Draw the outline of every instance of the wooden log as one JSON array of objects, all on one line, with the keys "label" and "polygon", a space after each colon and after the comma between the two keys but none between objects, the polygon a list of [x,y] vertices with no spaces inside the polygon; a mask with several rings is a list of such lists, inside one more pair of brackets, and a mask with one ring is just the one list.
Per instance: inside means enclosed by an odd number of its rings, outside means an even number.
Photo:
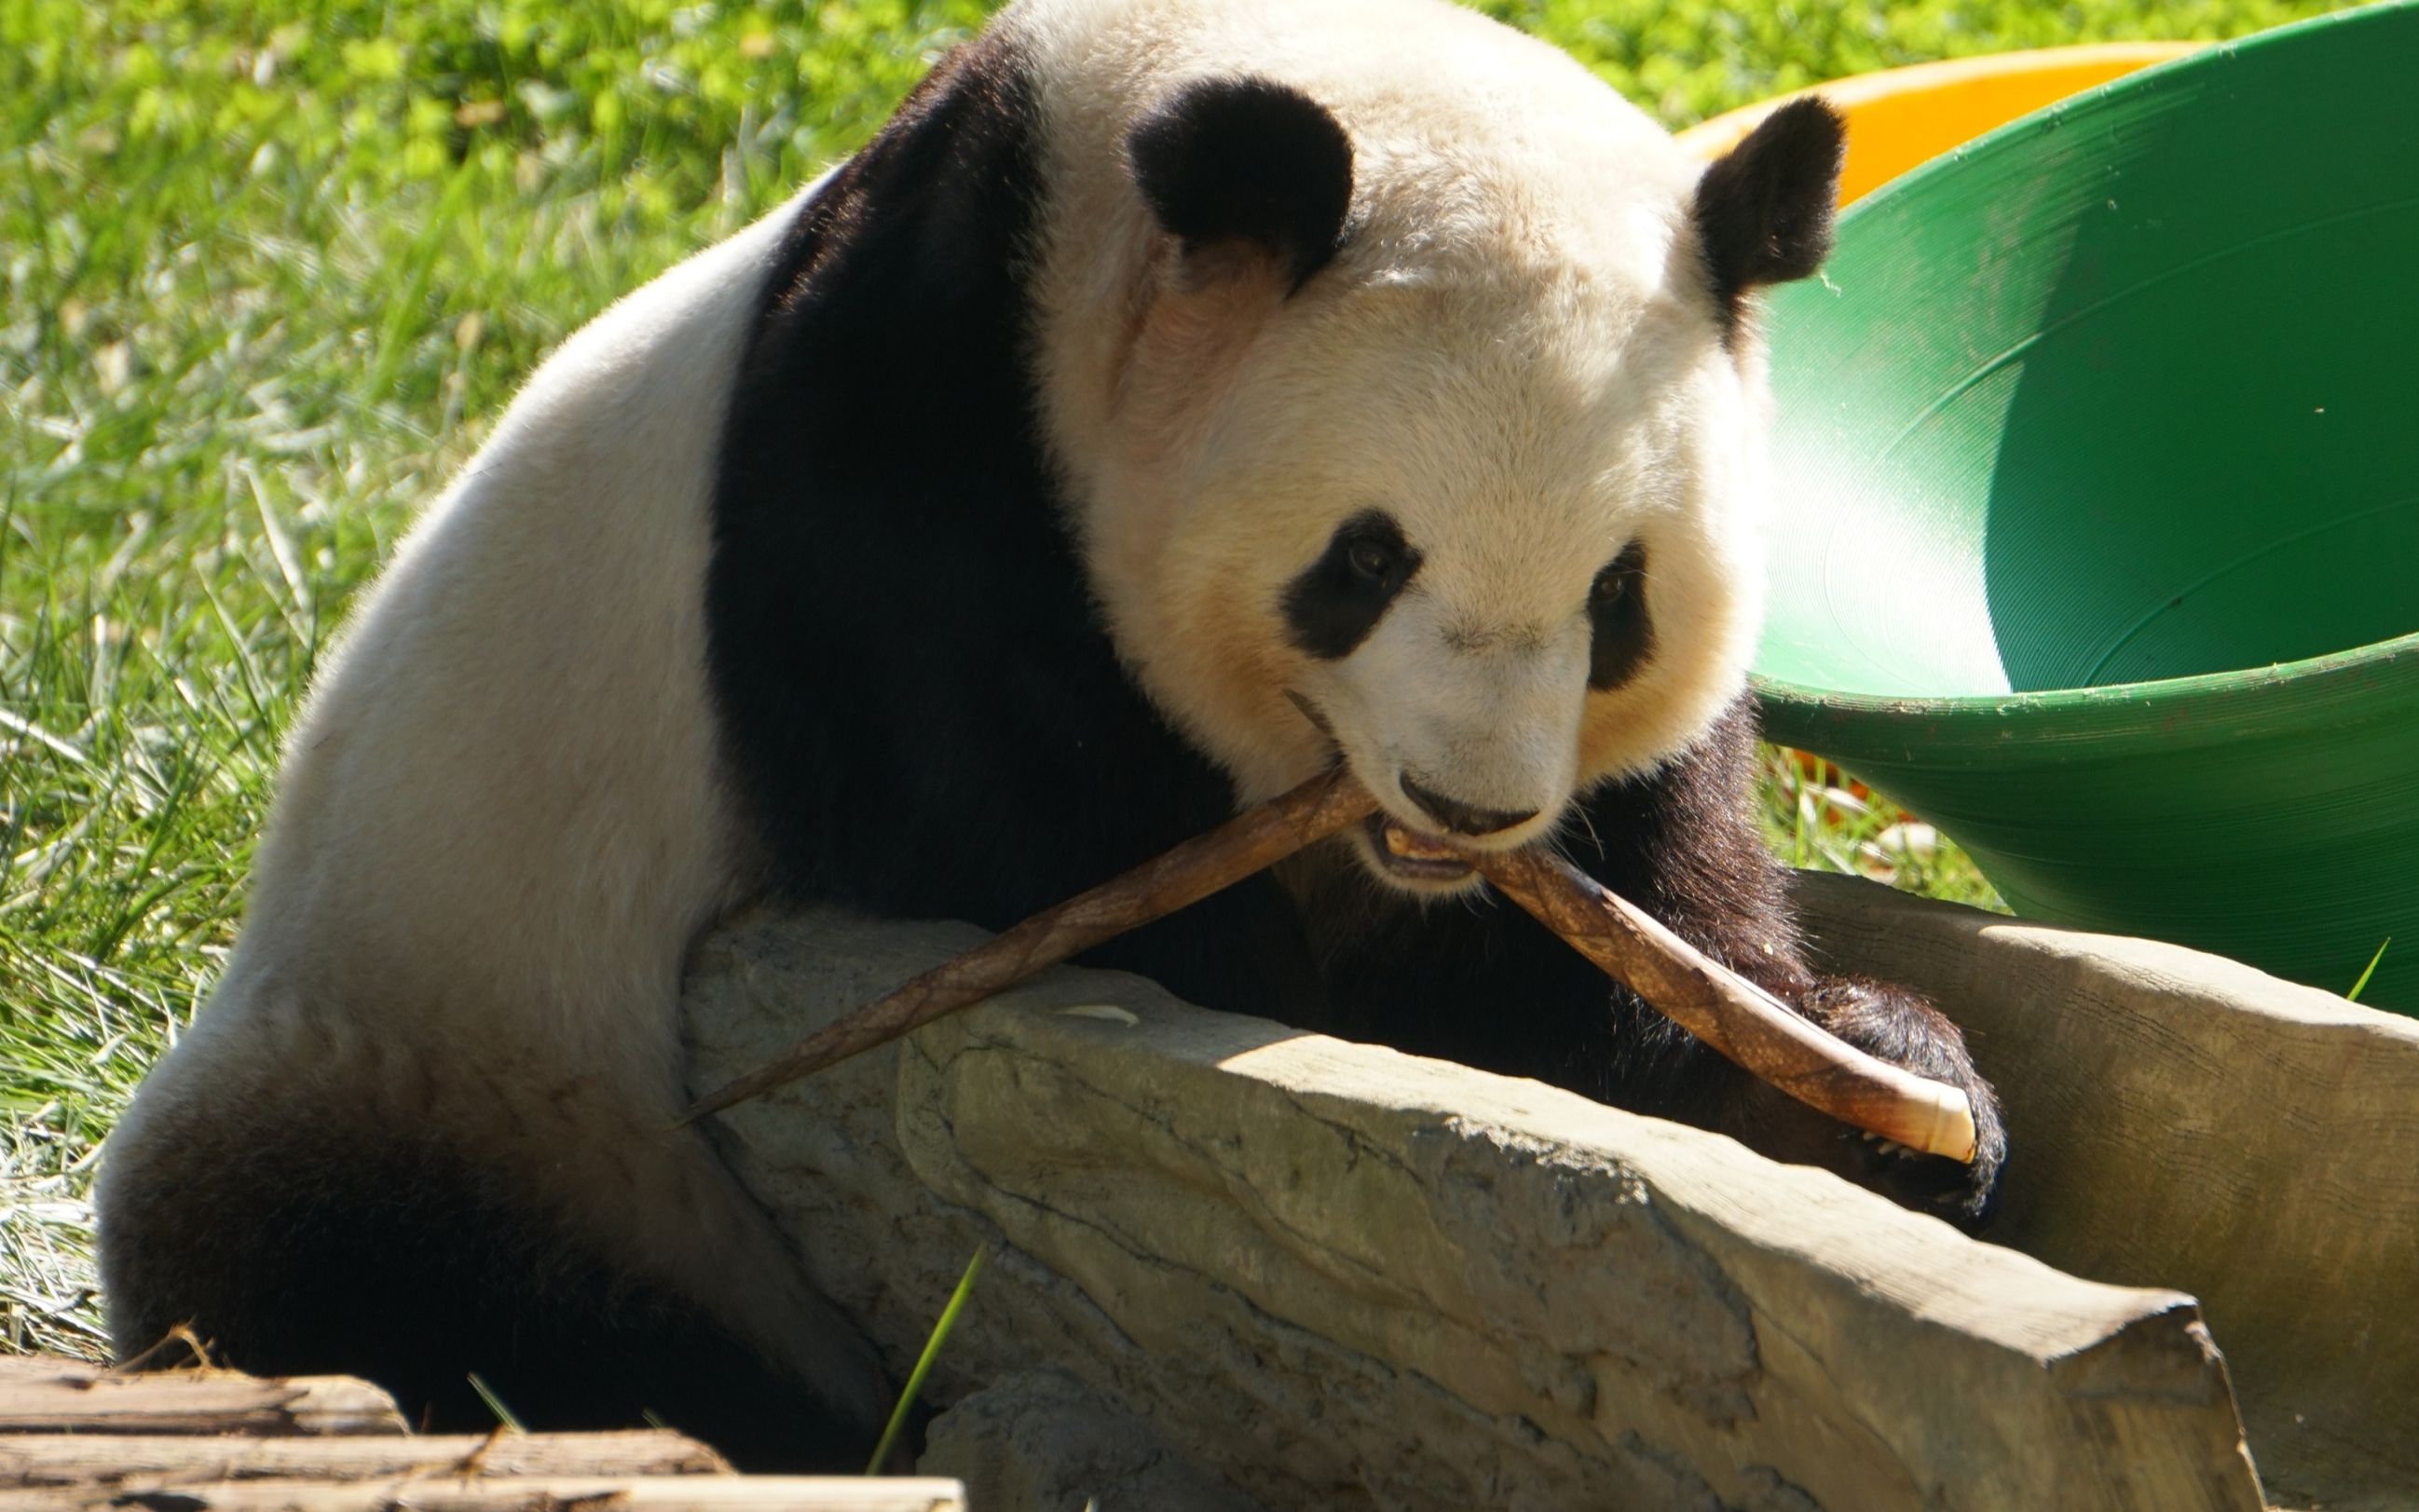
[{"label": "wooden log", "polygon": [[650,1477],[539,1476],[489,1479],[391,1478],[336,1484],[299,1480],[206,1481],[169,1480],[137,1490],[120,1487],[0,1490],[0,1512],[88,1512],[132,1507],[192,1512],[546,1512],[636,1508],[655,1512],[964,1512],[963,1488],[955,1480],[926,1478],[720,1476]]},{"label": "wooden log", "polygon": [[0,1433],[67,1432],[114,1434],[230,1433],[266,1436],[402,1434],[408,1427],[390,1396],[365,1381],[347,1377],[256,1378],[231,1371],[205,1370],[116,1373],[83,1362],[36,1357],[0,1362]]},{"label": "wooden log", "polygon": [[676,1432],[655,1430],[592,1433],[254,1438],[230,1435],[148,1435],[104,1433],[40,1433],[0,1435],[0,1487],[19,1489],[68,1486],[145,1488],[171,1479],[180,1482],[279,1479],[338,1481],[428,1476],[640,1476],[731,1473],[732,1468],[716,1450]]},{"label": "wooden log", "polygon": [[1336,767],[1102,885],[1019,923],[978,948],[915,978],[865,1008],[798,1041],[766,1065],[709,1093],[683,1116],[686,1123],[898,1038],[931,1021],[994,995],[1104,941],[1205,898],[1375,811],[1376,802],[1346,770]]},{"label": "wooden log", "polygon": [[1472,856],[1488,881],[1593,962],[1703,1042],[1765,1082],[1819,1111],[1917,1150],[1970,1163],[1976,1150],[1970,1102],[1963,1091],[1881,1060],[1832,1036],[1756,985],[1704,955],[1654,918],[1563,857],[1533,849]]}]

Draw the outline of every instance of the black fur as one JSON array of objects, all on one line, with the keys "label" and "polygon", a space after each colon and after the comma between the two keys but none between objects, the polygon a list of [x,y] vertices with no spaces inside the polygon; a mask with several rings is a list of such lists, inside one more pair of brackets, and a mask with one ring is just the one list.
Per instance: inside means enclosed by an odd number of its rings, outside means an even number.
[{"label": "black fur", "polygon": [[[990,39],[955,52],[800,217],[771,282],[725,433],[707,597],[710,669],[729,753],[771,848],[776,887],[792,897],[837,900],[891,917],[964,918],[999,930],[1228,817],[1232,792],[1224,776],[1181,742],[1127,679],[1094,615],[1030,411],[1024,261],[1038,193],[1030,93],[1012,50]],[[1203,1002],[1249,1004],[1267,985],[1250,959],[1304,960],[1290,910],[1264,879],[1115,942],[1093,958],[1157,976]]]},{"label": "black fur", "polygon": [[1328,262],[1342,240],[1352,188],[1353,155],[1349,138],[1328,110],[1295,89],[1260,78],[1207,80],[1188,85],[1132,130],[1126,145],[1135,181],[1161,224],[1191,252],[1223,242],[1247,242],[1277,256],[1297,289]]},{"label": "black fur", "polygon": [[[118,1319],[121,1338],[162,1339],[182,1323],[213,1349],[215,1362],[263,1375],[363,1373],[391,1393],[413,1427],[440,1432],[486,1432],[499,1421],[469,1381],[473,1372],[526,1427],[541,1431],[642,1427],[649,1412],[712,1443],[745,1470],[855,1473],[871,1447],[806,1388],[678,1296],[639,1284],[563,1236],[489,1170],[429,1136],[363,1122],[354,1107],[291,1123],[309,1137],[264,1147],[252,1127],[232,1141],[203,1139],[144,1146],[146,1201],[112,1209],[108,1232],[118,1300],[149,1299],[164,1310]],[[190,1355],[172,1343],[152,1364],[184,1364]],[[229,1180],[229,1171],[275,1172],[275,1180]]]},{"label": "black fur", "polygon": [[[1124,673],[1094,609],[1035,426],[1023,257],[1037,195],[1029,102],[1010,53],[980,42],[954,55],[804,214],[770,283],[725,440],[708,598],[711,671],[729,749],[785,893],[894,916],[964,918],[997,930],[1147,858],[1232,813],[1231,785],[1156,714]],[[1995,1142],[1973,1171],[1934,1160],[1862,1173],[1863,1144],[1772,1094],[1620,990],[1515,908],[1421,908],[1338,863],[1337,842],[1296,871],[1314,877],[1306,912],[1264,875],[1118,940],[1085,959],[1151,974],[1183,996],[1551,1082],[1628,1106],[1730,1130],[1778,1154],[1832,1164],[1917,1197],[1946,1189],[1959,1216],[1976,1218],[1995,1178]],[[1699,748],[1653,776],[1594,795],[1573,846],[1588,868],[1708,951],[1885,1054],[1921,1059],[1968,1089],[1995,1140],[1993,1105],[1952,1028],[1912,995],[1827,984],[1803,965],[1780,879],[1752,824],[1753,718],[1743,702]],[[1365,535],[1398,553],[1385,578],[1408,579],[1417,556],[1375,515],[1356,520],[1288,590],[1287,621],[1315,655],[1348,652],[1385,605],[1346,590],[1352,541]]]},{"label": "black fur", "polygon": [[1364,640],[1421,565],[1421,554],[1410,547],[1394,518],[1374,509],[1355,516],[1339,527],[1320,558],[1296,577],[1287,589],[1282,607],[1294,644],[1313,656],[1330,660],[1344,658]]},{"label": "black fur", "polygon": [[1694,218],[1716,303],[1728,332],[1736,328],[1743,296],[1754,287],[1810,276],[1829,253],[1838,180],[1845,151],[1845,122],[1827,103],[1808,96],[1776,109],[1701,177],[1694,200]]},{"label": "black fur", "polygon": [[1599,691],[1618,687],[1644,664],[1654,646],[1643,547],[1633,542],[1601,571],[1592,587],[1589,605],[1592,627],[1589,687]]}]

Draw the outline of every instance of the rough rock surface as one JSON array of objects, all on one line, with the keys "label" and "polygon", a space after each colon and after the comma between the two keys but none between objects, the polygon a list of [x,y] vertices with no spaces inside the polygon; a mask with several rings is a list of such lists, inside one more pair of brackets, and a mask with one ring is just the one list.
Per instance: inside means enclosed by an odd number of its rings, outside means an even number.
[{"label": "rough rock surface", "polygon": [[[2223,1365],[2187,1295],[2081,1281],[1814,1172],[1773,1165],[1723,1138],[1622,1113],[1548,1088],[1185,1007],[1132,977],[1062,970],[887,1048],[733,1110],[721,1120],[732,1160],[792,1233],[818,1283],[859,1317],[904,1371],[971,1251],[989,1242],[994,1260],[927,1388],[945,1405],[1042,1365],[1056,1365],[1181,1457],[1268,1507],[1736,1508],[1765,1512],[2259,1507]],[[701,947],[688,986],[695,1086],[701,1090],[755,1066],[800,1034],[980,936],[965,927],[759,916],[737,920]],[[974,1505],[1014,1494],[975,1467]]]},{"label": "rough rock surface", "polygon": [[2081,1276],[2182,1288],[2197,1296],[2227,1359],[2257,1462],[2273,1497],[2339,1512],[2411,1508],[2419,1489],[2419,1024],[2181,947],[2044,926],[1902,895],[1858,879],[1805,875],[1796,891],[1808,924],[1834,959],[1923,988],[1958,1019],[2003,1095],[2013,1150],[1992,1238]]},{"label": "rough rock surface", "polygon": [[1148,1424],[1128,1415],[1063,1369],[1041,1368],[1009,1377],[968,1396],[932,1422],[920,1473],[950,1476],[983,1487],[980,1512],[1074,1512],[1090,1504],[1097,1512],[1264,1512],[1226,1483],[1198,1470]]}]

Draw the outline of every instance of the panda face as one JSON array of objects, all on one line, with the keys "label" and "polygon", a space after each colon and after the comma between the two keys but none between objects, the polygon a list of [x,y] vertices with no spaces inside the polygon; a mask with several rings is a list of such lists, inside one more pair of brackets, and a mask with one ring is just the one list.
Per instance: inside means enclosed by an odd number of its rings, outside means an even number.
[{"label": "panda face", "polygon": [[1254,798],[1280,791],[1341,757],[1380,800],[1383,814],[1351,842],[1373,875],[1410,892],[1454,892],[1476,881],[1441,844],[1511,848],[1551,831],[1592,783],[1649,768],[1686,747],[1737,692],[1754,629],[1760,568],[1740,506],[1754,444],[1742,373],[1691,286],[1663,287],[1668,241],[1614,278],[1602,270],[1333,281],[1271,306],[1207,408],[1193,386],[1139,378],[1129,448],[1095,540],[1117,553],[1101,579],[1118,643],[1152,694]]},{"label": "panda face", "polygon": [[[1413,892],[1454,892],[1475,882],[1441,843],[1511,848],[1550,834],[1592,785],[1653,769],[1696,742],[1741,691],[1759,621],[1765,394],[1749,295],[1760,285],[1811,273],[1826,249],[1842,131],[1826,106],[1785,106],[1709,170],[1566,58],[1450,6],[1302,11],[1406,39],[1393,65],[1299,38],[1268,59],[1287,79],[1227,69],[1190,77],[1183,46],[1139,48],[1178,70],[1096,76],[1054,98],[1062,175],[1039,256],[1040,409],[1091,584],[1117,653],[1153,701],[1255,802],[1344,760],[1380,801],[1383,816],[1354,842],[1373,876]],[[1144,6],[1131,12],[1147,28],[1192,8]]]}]

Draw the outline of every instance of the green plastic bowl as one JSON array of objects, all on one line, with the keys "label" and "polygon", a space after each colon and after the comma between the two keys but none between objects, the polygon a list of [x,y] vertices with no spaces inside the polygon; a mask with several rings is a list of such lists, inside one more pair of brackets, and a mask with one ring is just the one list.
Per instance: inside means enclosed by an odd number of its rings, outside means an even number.
[{"label": "green plastic bowl", "polygon": [[2386,936],[2396,936],[2362,1001],[2419,1012],[2419,4],[2392,4],[2301,23],[2135,74],[1996,131],[1886,187],[1844,214],[1826,278],[1781,290],[1770,318],[1779,417],[1771,617],[1756,670],[1769,735],[1834,759],[1954,836],[2021,915],[2206,948],[2335,992],[2350,988]]}]

